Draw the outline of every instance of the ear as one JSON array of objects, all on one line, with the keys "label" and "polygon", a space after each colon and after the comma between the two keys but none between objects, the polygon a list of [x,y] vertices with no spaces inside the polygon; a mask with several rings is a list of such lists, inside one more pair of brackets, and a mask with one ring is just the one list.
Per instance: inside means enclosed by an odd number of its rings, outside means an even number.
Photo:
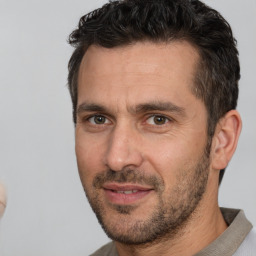
[{"label": "ear", "polygon": [[241,118],[239,114],[236,110],[232,110],[227,112],[225,116],[221,118],[216,127],[215,133],[213,138],[212,149],[212,168],[218,170],[226,168],[234,153],[237,146],[239,136],[241,131],[242,123]]}]

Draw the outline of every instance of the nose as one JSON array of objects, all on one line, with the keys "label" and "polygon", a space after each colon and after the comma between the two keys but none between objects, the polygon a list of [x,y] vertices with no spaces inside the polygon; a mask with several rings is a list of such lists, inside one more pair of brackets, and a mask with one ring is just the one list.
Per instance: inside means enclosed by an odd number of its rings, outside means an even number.
[{"label": "nose", "polygon": [[143,160],[143,155],[141,151],[141,143],[138,132],[127,125],[125,126],[119,125],[114,128],[109,137],[108,142],[107,150],[105,156],[105,163],[107,167],[114,171],[120,171],[126,168],[138,168],[142,164]]}]

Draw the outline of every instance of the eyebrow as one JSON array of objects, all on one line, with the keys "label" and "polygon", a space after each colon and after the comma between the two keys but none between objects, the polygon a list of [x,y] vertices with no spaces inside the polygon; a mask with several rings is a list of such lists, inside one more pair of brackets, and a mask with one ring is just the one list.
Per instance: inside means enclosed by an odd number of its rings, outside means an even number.
[{"label": "eyebrow", "polygon": [[[129,107],[128,110],[131,113],[137,114],[154,111],[165,111],[179,114],[180,115],[185,116],[185,109],[170,102],[166,102],[152,101],[154,102],[150,102],[139,104],[138,105]],[[100,104],[90,103],[88,103],[84,102],[79,105],[77,109],[77,114],[79,114],[83,112],[106,112],[104,113],[110,112],[107,108]]]},{"label": "eyebrow", "polygon": [[106,108],[103,106],[98,104],[90,103],[83,103],[79,105],[77,109],[77,114],[88,111],[89,112],[106,112]]},{"label": "eyebrow", "polygon": [[176,113],[181,115],[185,115],[185,109],[170,102],[163,102],[153,101],[155,102],[144,103],[131,108],[131,112],[138,113],[148,112],[153,111],[164,111]]}]

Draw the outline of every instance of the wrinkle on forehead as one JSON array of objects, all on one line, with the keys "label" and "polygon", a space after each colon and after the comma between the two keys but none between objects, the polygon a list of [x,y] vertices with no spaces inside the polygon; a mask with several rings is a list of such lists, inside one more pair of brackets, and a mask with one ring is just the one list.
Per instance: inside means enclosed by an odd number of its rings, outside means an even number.
[{"label": "wrinkle on forehead", "polygon": [[169,43],[159,43],[141,42],[126,46],[113,48],[109,49],[93,45],[89,47],[82,61],[79,72],[78,85],[79,83],[78,94],[78,105],[84,102],[97,104],[115,108],[115,111],[129,107],[133,107],[139,104],[146,104],[154,101],[165,102],[170,102],[175,105],[183,108],[192,103],[191,98],[192,95],[191,88],[194,84],[194,76],[199,56],[198,52],[192,45],[185,41],[176,41]]},{"label": "wrinkle on forehead", "polygon": [[[130,73],[140,75],[145,75],[149,74],[160,75],[171,73],[182,67],[183,63],[182,61],[177,62],[170,68],[168,64],[176,59],[183,59],[188,64],[187,66],[195,67],[196,66],[194,62],[198,60],[199,56],[196,49],[192,45],[185,41],[176,41],[169,43],[162,43],[140,42],[127,46],[112,48],[110,49],[94,45],[90,46],[84,56],[81,64],[87,76],[100,76],[104,77],[106,75],[119,73],[128,74]],[[97,66],[97,62],[101,62],[101,69],[99,70]],[[184,53],[184,45],[187,49]],[[108,58],[108,62],[105,62],[105,58]],[[117,60],[119,65],[115,65]],[[192,65],[188,65],[190,61]],[[194,74],[193,70],[190,72]],[[162,65],[164,63],[167,65]],[[97,61],[93,60],[97,59]]]}]

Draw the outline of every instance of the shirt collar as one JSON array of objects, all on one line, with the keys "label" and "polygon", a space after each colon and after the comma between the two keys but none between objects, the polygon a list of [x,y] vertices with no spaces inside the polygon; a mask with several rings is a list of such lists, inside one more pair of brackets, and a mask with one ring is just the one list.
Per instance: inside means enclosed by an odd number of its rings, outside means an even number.
[{"label": "shirt collar", "polygon": [[252,228],[252,224],[247,220],[243,211],[242,210],[225,208],[220,208],[223,216],[228,226],[228,228],[214,241],[208,246],[193,256],[215,256],[219,255],[226,256],[230,256],[234,254]]}]

